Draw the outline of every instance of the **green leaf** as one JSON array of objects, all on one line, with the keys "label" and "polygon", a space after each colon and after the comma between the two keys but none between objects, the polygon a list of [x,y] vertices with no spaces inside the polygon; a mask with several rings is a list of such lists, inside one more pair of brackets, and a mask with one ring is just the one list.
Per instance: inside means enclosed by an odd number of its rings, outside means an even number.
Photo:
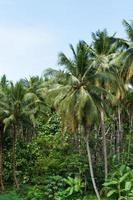
[{"label": "green leaf", "polygon": [[128,177],[129,173],[129,172],[128,172],[122,176],[119,181],[120,184],[122,182]]},{"label": "green leaf", "polygon": [[122,175],[126,167],[125,165],[121,165],[120,170],[121,175]]},{"label": "green leaf", "polygon": [[125,190],[127,191],[131,190],[132,183],[130,182],[126,182],[125,185]]},{"label": "green leaf", "polygon": [[116,190],[112,190],[107,193],[107,197],[109,197],[113,195],[113,194],[117,192]]},{"label": "green leaf", "polygon": [[105,186],[115,185],[119,182],[117,181],[110,181],[112,182],[107,182],[102,185]]},{"label": "green leaf", "polygon": [[69,194],[70,195],[72,195],[74,191],[73,192],[73,188],[71,188]]}]

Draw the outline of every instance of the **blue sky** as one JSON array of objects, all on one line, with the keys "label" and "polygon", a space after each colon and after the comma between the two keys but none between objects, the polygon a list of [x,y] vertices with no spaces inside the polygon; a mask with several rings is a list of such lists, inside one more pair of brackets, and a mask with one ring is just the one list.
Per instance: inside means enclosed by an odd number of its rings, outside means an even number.
[{"label": "blue sky", "polygon": [[91,40],[91,32],[94,32],[99,29],[107,28],[110,35],[117,31],[117,36],[126,37],[123,27],[121,23],[123,19],[129,20],[133,19],[133,0],[0,0],[0,75],[6,74],[8,78],[15,81],[21,78],[28,77],[31,75],[40,75],[47,67],[57,67],[58,54],[61,50],[70,56],[69,45],[71,43],[75,45],[79,40],[83,39],[89,43]]}]

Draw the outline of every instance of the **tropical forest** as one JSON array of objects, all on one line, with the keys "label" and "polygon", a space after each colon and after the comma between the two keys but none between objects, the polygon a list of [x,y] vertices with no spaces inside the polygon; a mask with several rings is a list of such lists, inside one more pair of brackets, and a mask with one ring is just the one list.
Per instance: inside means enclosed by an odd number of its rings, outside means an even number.
[{"label": "tropical forest", "polygon": [[48,68],[43,72],[42,76],[35,75],[28,78],[23,78],[18,81],[14,81],[8,80],[6,75],[1,75],[0,84],[0,191],[0,200],[133,200],[133,21],[123,20],[122,24],[126,34],[126,38],[117,37],[116,34],[109,34],[107,30],[98,30],[91,34],[91,43],[86,42],[84,38],[75,45],[70,44],[69,49],[70,55],[60,52],[57,57],[58,64],[59,68]]}]

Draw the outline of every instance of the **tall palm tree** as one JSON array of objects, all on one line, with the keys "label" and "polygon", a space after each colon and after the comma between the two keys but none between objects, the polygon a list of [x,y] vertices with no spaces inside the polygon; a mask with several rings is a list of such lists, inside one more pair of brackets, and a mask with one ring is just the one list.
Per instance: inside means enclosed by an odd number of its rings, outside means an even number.
[{"label": "tall palm tree", "polygon": [[3,130],[4,128],[2,120],[0,123],[0,182],[1,190],[3,191],[4,190],[3,175],[3,146],[2,148],[3,142]]},{"label": "tall palm tree", "polygon": [[133,75],[133,20],[129,23],[125,20],[123,20],[123,24],[128,37],[128,41],[125,41],[126,49],[126,50],[123,55],[124,68],[123,71],[123,78],[126,83]]},{"label": "tall palm tree", "polygon": [[[115,60],[118,55],[117,49],[119,48],[119,44],[118,40],[113,37],[115,36],[108,36],[108,34],[106,30],[102,31],[98,30],[96,33],[92,33],[92,39],[93,37],[92,45],[90,49],[92,61],[92,64],[96,70],[97,74],[96,77],[96,81],[98,85],[109,92],[111,92],[112,86],[115,88],[116,88],[116,82],[115,77],[111,71],[111,68]],[[108,172],[108,168],[107,149],[105,129],[105,111],[103,103],[107,98],[107,96],[102,93],[101,94],[101,99],[102,105],[100,110],[101,124],[101,129],[103,141],[103,149],[104,161],[104,165],[105,179],[107,179]]]},{"label": "tall palm tree", "polygon": [[4,119],[3,121],[4,125],[4,129],[5,131],[8,127],[11,128],[13,135],[12,155],[12,165],[13,177],[14,183],[17,189],[19,188],[19,184],[17,180],[16,173],[16,144],[17,138],[19,134],[19,128],[22,122],[23,117],[24,118],[27,118],[32,121],[33,121],[36,110],[34,109],[29,109],[29,104],[28,106],[25,100],[26,91],[22,83],[21,82],[17,82],[16,84],[11,83],[10,87],[8,87],[5,94],[6,98],[5,103],[1,108],[3,111],[4,115]]},{"label": "tall palm tree", "polygon": [[26,100],[30,102],[30,107],[33,108],[33,107],[37,109],[35,110],[41,112],[45,111],[45,96],[44,81],[42,77],[37,76],[33,76],[32,78],[31,76],[29,80],[25,80],[25,83],[24,83],[27,93],[25,96],[25,100]]},{"label": "tall palm tree", "polygon": [[51,89],[49,92],[58,93],[55,99],[55,106],[59,112],[64,125],[73,132],[77,131],[79,126],[83,126],[83,134],[86,145],[87,152],[91,177],[93,185],[94,190],[96,194],[98,200],[100,200],[100,197],[97,186],[95,181],[92,161],[89,142],[89,131],[96,122],[98,118],[98,109],[95,103],[100,101],[96,93],[97,88],[93,85],[93,78],[95,75],[95,70],[90,66],[90,62],[89,58],[90,54],[88,45],[84,41],[80,41],[77,46],[76,52],[72,45],[70,45],[73,55],[73,60],[69,59],[65,54],[61,53],[59,55],[59,64],[64,66],[66,71],[67,80],[66,84],[57,84],[57,88]]},{"label": "tall palm tree", "polygon": [[123,20],[123,24],[125,28],[128,37],[128,41],[126,40],[120,40],[120,46],[119,46],[121,51],[119,55],[118,54],[118,58],[114,64],[115,65],[111,68],[112,72],[116,78],[118,83],[119,87],[117,87],[115,94],[115,99],[113,103],[116,107],[117,111],[118,126],[117,135],[117,147],[118,161],[120,161],[120,150],[122,142],[123,136],[123,132],[122,113],[122,100],[124,99],[127,92],[129,88],[129,84],[132,78],[133,74],[133,22],[129,23],[125,20]]},{"label": "tall palm tree", "polygon": [[4,186],[3,175],[3,131],[4,133],[3,129],[4,131],[4,126],[2,118],[3,118],[3,116],[1,112],[0,119],[1,117],[0,122],[0,185],[2,192],[4,190]]},{"label": "tall palm tree", "polygon": [[4,74],[1,78],[0,82],[0,184],[2,192],[4,189],[3,172],[3,139],[4,129],[4,125],[3,121],[5,116],[3,109],[2,110],[1,107],[3,108],[3,107],[5,104],[5,100],[6,100],[5,96],[5,92],[8,86],[8,82],[5,75]]}]

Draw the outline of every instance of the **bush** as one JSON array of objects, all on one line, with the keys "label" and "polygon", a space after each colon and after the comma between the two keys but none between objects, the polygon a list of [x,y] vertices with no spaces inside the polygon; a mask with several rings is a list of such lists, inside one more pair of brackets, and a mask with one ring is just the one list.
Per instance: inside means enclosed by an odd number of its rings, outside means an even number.
[{"label": "bush", "polygon": [[44,194],[38,186],[33,186],[35,187],[31,187],[31,190],[30,188],[26,196],[25,200],[44,200]]},{"label": "bush", "polygon": [[108,198],[113,197],[111,198],[120,200],[124,199],[127,200],[133,199],[133,170],[128,167],[129,166],[122,165],[121,167],[114,171],[116,172],[112,173],[110,179],[107,180],[103,185],[104,185],[104,189],[107,193],[107,196]]}]

